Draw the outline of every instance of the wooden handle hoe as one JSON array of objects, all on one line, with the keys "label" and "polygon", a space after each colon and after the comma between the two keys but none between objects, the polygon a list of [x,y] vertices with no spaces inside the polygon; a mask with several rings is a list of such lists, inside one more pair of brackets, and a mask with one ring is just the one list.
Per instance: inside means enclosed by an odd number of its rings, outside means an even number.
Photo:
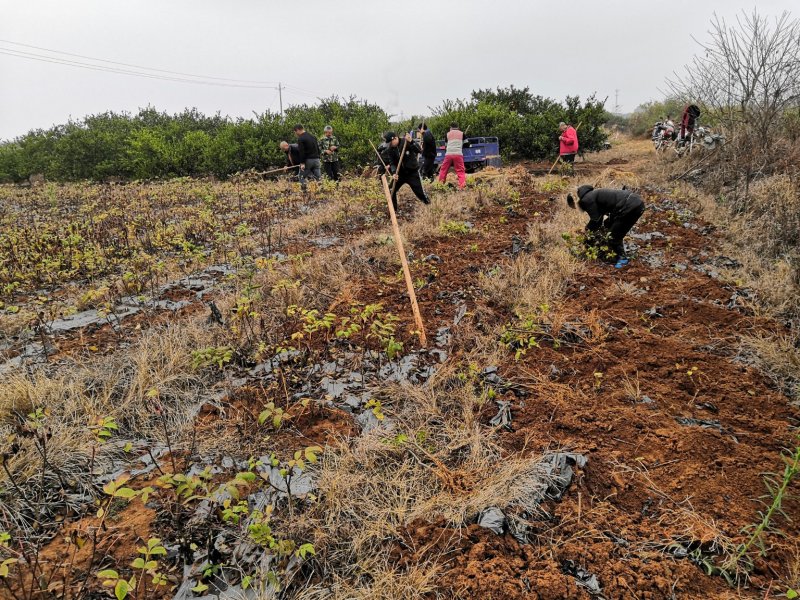
[{"label": "wooden handle hoe", "polygon": [[[408,140],[404,138],[404,143],[400,155],[400,157],[397,169],[399,171],[404,159],[404,155]],[[391,190],[391,193],[394,193],[397,184],[397,180],[394,180]]]},{"label": "wooden handle hoe", "polygon": [[[392,201],[387,179],[385,173],[381,179],[386,198],[392,226],[394,240],[400,256],[404,277],[412,307],[413,316],[418,330],[421,344],[424,348],[428,345],[423,322],[419,308],[402,240],[396,215]],[[370,142],[386,172],[390,171],[374,145],[370,139]]]},{"label": "wooden handle hoe", "polygon": [[405,280],[412,308],[414,318],[419,334],[420,342],[423,347],[427,347],[427,340],[424,326],[417,300],[409,267],[401,236],[397,219],[392,202],[391,195],[386,175],[382,175],[381,179],[387,202],[395,241],[400,257]]}]

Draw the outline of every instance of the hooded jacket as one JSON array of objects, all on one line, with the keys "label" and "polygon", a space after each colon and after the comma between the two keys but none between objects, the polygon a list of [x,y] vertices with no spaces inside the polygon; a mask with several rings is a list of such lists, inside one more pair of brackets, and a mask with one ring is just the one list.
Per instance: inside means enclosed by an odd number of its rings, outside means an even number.
[{"label": "hooded jacket", "polygon": [[579,146],[577,132],[572,126],[568,126],[564,132],[560,135],[560,155],[577,153]]},{"label": "hooded jacket", "polygon": [[590,231],[598,231],[603,225],[603,220],[606,216],[612,221],[624,216],[636,209],[644,206],[643,200],[635,193],[629,190],[619,190],[603,188],[594,189],[592,185],[584,185],[578,188],[579,199],[578,204],[591,219],[585,228]]},{"label": "hooded jacket", "polygon": [[405,153],[401,160],[401,152],[405,142],[401,140],[397,146],[391,146],[390,144],[382,145],[381,154],[383,160],[389,169],[391,174],[398,173],[398,166],[400,174],[406,174],[418,171],[419,168],[418,157],[421,151],[419,145],[414,141],[408,142],[405,146]]}]

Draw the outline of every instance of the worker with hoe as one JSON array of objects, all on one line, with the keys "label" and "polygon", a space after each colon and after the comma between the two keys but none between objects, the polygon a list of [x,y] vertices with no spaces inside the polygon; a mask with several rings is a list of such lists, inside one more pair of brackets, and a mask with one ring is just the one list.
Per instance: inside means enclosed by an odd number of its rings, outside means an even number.
[{"label": "worker with hoe", "polygon": [[319,181],[321,177],[319,144],[317,138],[305,131],[304,126],[300,124],[296,124],[293,129],[297,137],[297,143],[300,164],[298,175],[302,190],[305,191],[307,186],[307,179],[310,178]]},{"label": "worker with hoe", "polygon": [[421,152],[420,146],[412,138],[410,134],[406,133],[402,147],[398,136],[393,132],[387,132],[384,136],[384,142],[380,148],[381,159],[392,177],[392,193],[391,197],[393,206],[397,211],[397,192],[402,185],[408,184],[419,200],[424,204],[431,204],[429,199],[423,188],[419,170],[418,156]]},{"label": "worker with hoe", "polygon": [[563,122],[559,122],[559,128],[560,134],[559,139],[560,145],[559,154],[562,161],[572,169],[574,164],[575,157],[579,147],[577,132],[575,128]]},{"label": "worker with hoe", "polygon": [[[596,189],[589,185],[583,185],[578,188],[577,193],[579,198],[577,206],[589,216],[590,220],[586,227],[586,231],[593,232],[608,233],[613,254],[610,258],[614,260],[616,268],[621,268],[629,262],[625,250],[623,239],[642,215],[645,208],[644,200],[637,194],[627,189],[618,190],[605,188]],[[571,193],[567,195],[567,203],[572,208],[576,208],[576,203]]]},{"label": "worker with hoe", "polygon": [[465,167],[463,153],[463,148],[468,147],[470,144],[465,135],[458,127],[457,123],[451,122],[450,129],[446,135],[446,145],[445,156],[440,169],[439,178],[439,183],[444,183],[450,168],[452,165],[457,175],[459,189],[464,189],[466,185]]},{"label": "worker with hoe", "polygon": [[280,144],[280,150],[286,154],[286,159],[285,163],[287,170],[291,172],[295,178],[299,169],[300,161],[300,154],[297,144],[290,144],[283,140]]},{"label": "worker with hoe", "polygon": [[327,178],[337,182],[341,180],[341,173],[339,155],[340,148],[338,139],[333,133],[333,128],[329,125],[325,125],[323,137],[319,141],[319,147],[322,159],[323,167]]},{"label": "worker with hoe", "polygon": [[425,122],[418,124],[418,130],[421,137],[422,145],[422,158],[421,175],[423,179],[433,182],[434,178],[434,173],[436,153],[436,141],[434,136]]}]

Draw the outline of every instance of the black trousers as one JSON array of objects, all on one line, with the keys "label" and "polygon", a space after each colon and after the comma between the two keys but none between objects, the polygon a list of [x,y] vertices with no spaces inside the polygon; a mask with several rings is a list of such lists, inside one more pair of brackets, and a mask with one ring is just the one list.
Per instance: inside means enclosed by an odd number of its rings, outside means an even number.
[{"label": "black trousers", "polygon": [[397,180],[394,186],[394,190],[392,194],[392,200],[395,210],[397,210],[397,194],[399,190],[403,185],[408,184],[418,199],[425,204],[429,204],[430,201],[423,188],[419,172],[420,171],[415,170],[411,171],[399,171]]},{"label": "black trousers", "polygon": [[570,153],[572,154],[564,154],[560,155],[561,160],[566,163],[570,164],[574,164],[575,158],[575,153]]},{"label": "black trousers", "polygon": [[341,180],[341,176],[340,161],[323,161],[323,166],[326,177],[332,180],[337,182]]},{"label": "black trousers", "polygon": [[435,160],[436,156],[435,155],[431,156],[422,156],[422,165],[420,171],[422,178],[428,180],[433,181],[434,177],[435,164]]},{"label": "black trousers", "polygon": [[611,246],[619,259],[626,256],[623,240],[624,238],[642,215],[644,211],[644,204],[639,197],[640,203],[629,211],[613,219],[607,218],[604,226],[609,232],[611,236]]}]

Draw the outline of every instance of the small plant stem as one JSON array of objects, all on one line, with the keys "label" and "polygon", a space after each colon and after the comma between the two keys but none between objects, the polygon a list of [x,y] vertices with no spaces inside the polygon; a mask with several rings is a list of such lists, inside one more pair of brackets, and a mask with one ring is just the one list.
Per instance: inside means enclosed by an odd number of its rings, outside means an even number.
[{"label": "small plant stem", "polygon": [[747,541],[740,548],[736,556],[735,561],[737,563],[761,537],[770,524],[773,514],[780,510],[785,492],[791,482],[800,469],[800,446],[798,446],[789,460],[786,464],[784,470],[783,479],[779,488],[774,494],[772,503],[760,522]]},{"label": "small plant stem", "polygon": [[165,435],[165,443],[167,444],[167,448],[170,455],[170,459],[173,469],[173,475],[178,473],[177,463],[172,449],[171,440],[168,429],[165,417],[162,410],[160,412],[160,416],[162,425]]}]

